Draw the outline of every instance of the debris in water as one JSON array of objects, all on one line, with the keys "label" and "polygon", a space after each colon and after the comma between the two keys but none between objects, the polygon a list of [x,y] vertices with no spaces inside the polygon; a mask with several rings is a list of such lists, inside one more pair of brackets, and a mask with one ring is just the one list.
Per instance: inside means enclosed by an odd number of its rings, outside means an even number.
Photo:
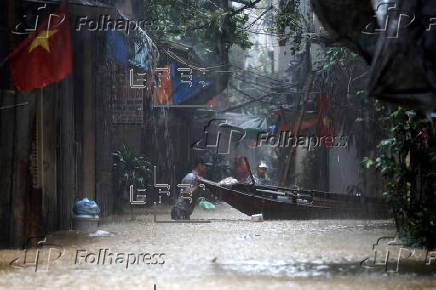
[{"label": "debris in water", "polygon": [[262,222],[264,221],[263,216],[262,214],[256,214],[251,216],[251,221],[256,222]]},{"label": "debris in water", "polygon": [[101,237],[106,236],[113,236],[113,234],[107,231],[101,230],[97,230],[96,232],[92,233],[89,234],[90,237],[94,237],[97,236]]},{"label": "debris in water", "polygon": [[199,207],[205,209],[215,209],[215,205],[213,203],[206,201],[202,201],[199,203]]}]

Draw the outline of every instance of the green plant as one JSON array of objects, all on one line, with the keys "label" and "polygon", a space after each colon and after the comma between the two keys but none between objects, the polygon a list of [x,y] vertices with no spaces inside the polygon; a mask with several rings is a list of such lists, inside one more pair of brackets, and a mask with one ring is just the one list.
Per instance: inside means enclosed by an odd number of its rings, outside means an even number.
[{"label": "green plant", "polygon": [[275,26],[274,28],[278,35],[280,43],[285,43],[292,40],[291,47],[291,52],[294,53],[300,49],[303,38],[303,33],[307,29],[305,28],[308,24],[303,15],[300,11],[300,0],[279,0],[279,8],[275,15],[274,20]]},{"label": "green plant", "polygon": [[384,121],[393,126],[388,130],[389,138],[382,140],[378,146],[379,155],[375,158],[364,158],[363,163],[366,168],[375,167],[386,180],[384,196],[391,206],[399,234],[409,245],[422,246],[433,248],[436,244],[436,197],[435,193],[436,187],[434,181],[436,177],[436,138],[430,131],[430,124],[419,118],[415,112],[406,110],[401,107],[393,112]]},{"label": "green plant", "polygon": [[146,188],[152,181],[152,163],[146,159],[144,155],[140,154],[133,148],[123,144],[121,149],[113,153],[113,168],[117,182],[117,190],[121,196],[125,198],[129,191],[129,187],[132,185],[136,188]]},{"label": "green plant", "polygon": [[222,48],[228,50],[233,43],[243,48],[249,48],[252,44],[249,40],[248,32],[243,29],[249,18],[242,10],[237,13],[225,7],[220,1],[200,0],[168,0],[164,1],[150,0],[143,0],[146,12],[145,18],[153,24],[153,27],[147,31],[158,45],[163,40],[179,41],[193,45],[202,56],[209,58],[220,53]]},{"label": "green plant", "polygon": [[[324,79],[329,82],[335,81],[334,77],[339,74],[345,76],[347,81],[353,81],[353,78],[356,78],[360,72],[355,72],[361,60],[359,56],[351,51],[347,48],[339,47],[330,47],[325,50],[324,56],[318,59],[314,62],[316,68],[317,68],[316,72],[318,76]],[[365,93],[360,91],[360,95]]]}]

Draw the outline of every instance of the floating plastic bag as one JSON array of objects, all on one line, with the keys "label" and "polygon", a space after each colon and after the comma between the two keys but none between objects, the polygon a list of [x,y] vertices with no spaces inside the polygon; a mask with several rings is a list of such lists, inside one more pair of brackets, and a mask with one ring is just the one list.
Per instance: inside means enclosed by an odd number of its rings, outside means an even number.
[{"label": "floating plastic bag", "polygon": [[238,181],[238,180],[231,177],[228,177],[224,179],[219,182],[218,185],[223,186],[228,186],[240,183]]},{"label": "floating plastic bag", "polygon": [[199,203],[199,207],[201,208],[208,209],[215,209],[215,205],[213,203],[206,201],[202,201]]},{"label": "floating plastic bag", "polygon": [[96,202],[88,199],[89,198],[85,198],[81,200],[74,203],[73,210],[74,214],[79,215],[99,215],[100,213],[100,209]]},{"label": "floating plastic bag", "polygon": [[113,236],[113,234],[107,231],[101,230],[96,230],[98,231],[89,234],[90,237],[98,237],[109,236]]},{"label": "floating plastic bag", "polygon": [[251,221],[256,222],[262,222],[264,221],[263,216],[263,214],[254,214],[256,215],[251,215]]}]

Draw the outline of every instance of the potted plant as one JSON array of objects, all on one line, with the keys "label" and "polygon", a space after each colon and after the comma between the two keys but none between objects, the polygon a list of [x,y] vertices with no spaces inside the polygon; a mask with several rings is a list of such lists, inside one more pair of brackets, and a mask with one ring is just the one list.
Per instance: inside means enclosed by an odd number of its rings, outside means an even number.
[{"label": "potted plant", "polygon": [[137,152],[135,149],[124,144],[121,148],[113,153],[113,158],[114,162],[113,165],[114,175],[116,179],[115,186],[118,193],[119,201],[118,207],[120,210],[122,204],[131,202],[129,194],[131,185],[133,185],[134,189],[145,189],[152,183],[152,163],[143,155]]}]

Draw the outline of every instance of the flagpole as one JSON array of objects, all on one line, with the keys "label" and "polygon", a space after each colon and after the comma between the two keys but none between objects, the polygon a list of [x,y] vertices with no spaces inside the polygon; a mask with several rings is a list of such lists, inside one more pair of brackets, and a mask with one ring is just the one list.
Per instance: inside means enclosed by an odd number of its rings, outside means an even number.
[{"label": "flagpole", "polygon": [[44,144],[44,122],[43,97],[44,97],[43,93],[43,89],[41,86],[40,91],[40,131],[40,146],[41,150],[40,155],[40,162],[41,168],[40,173],[40,186],[44,193]]},{"label": "flagpole", "polygon": [[25,102],[23,103],[18,104],[14,105],[11,105],[0,107],[0,110],[12,109],[12,108],[28,105],[29,103],[30,102]]}]

